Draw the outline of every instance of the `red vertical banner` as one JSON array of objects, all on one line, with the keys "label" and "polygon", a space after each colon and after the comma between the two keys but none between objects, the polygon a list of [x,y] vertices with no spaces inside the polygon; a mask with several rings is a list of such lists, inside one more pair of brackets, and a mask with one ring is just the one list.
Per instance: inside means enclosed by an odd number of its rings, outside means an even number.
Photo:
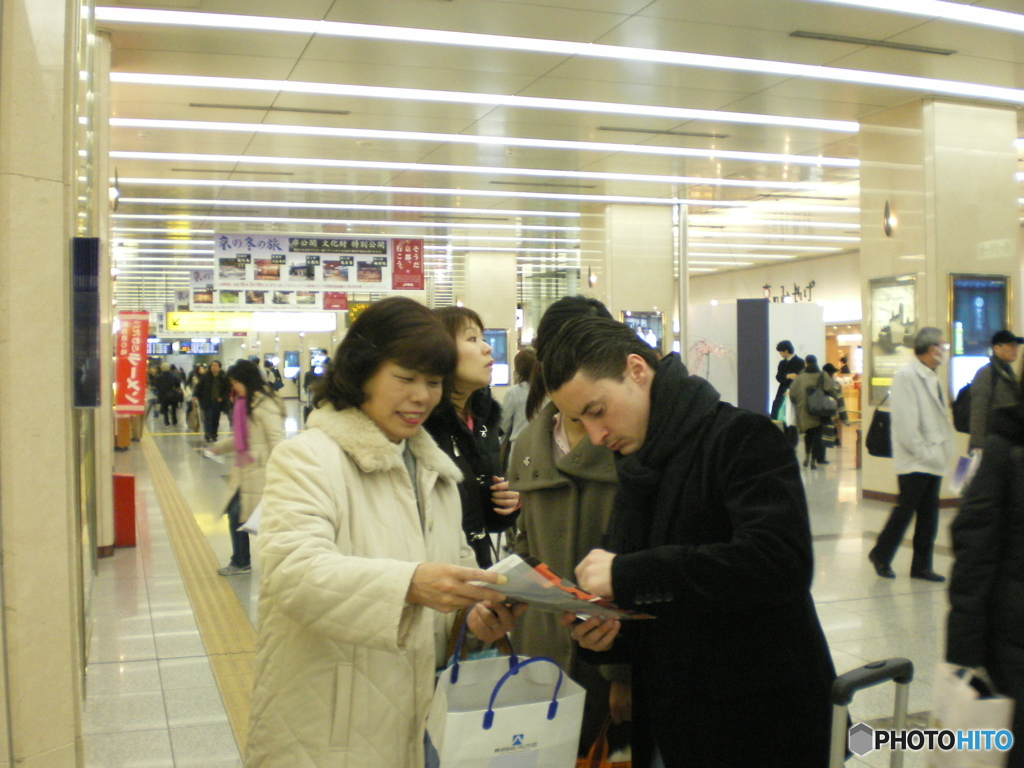
[{"label": "red vertical banner", "polygon": [[144,312],[123,312],[116,315],[119,325],[116,340],[115,385],[115,396],[114,411],[119,414],[144,414],[146,405],[146,370],[149,314]]},{"label": "red vertical banner", "polygon": [[392,270],[393,290],[424,290],[423,239],[393,239],[393,261]]}]

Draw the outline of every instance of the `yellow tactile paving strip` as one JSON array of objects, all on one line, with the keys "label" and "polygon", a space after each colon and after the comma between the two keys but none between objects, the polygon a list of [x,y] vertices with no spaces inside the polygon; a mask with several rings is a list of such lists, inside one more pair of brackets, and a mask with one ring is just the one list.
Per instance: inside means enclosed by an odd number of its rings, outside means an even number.
[{"label": "yellow tactile paving strip", "polygon": [[199,632],[205,647],[240,752],[244,752],[249,717],[256,635],[236,596],[224,578],[217,574],[218,563],[195,519],[188,503],[180,491],[148,430],[141,440],[142,452],[147,462],[152,482]]}]

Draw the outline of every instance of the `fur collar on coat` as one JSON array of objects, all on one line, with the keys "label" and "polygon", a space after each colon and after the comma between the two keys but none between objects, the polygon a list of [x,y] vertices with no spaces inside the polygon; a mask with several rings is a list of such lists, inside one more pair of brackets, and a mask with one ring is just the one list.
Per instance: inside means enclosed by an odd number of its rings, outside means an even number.
[{"label": "fur collar on coat", "polygon": [[[370,473],[405,469],[402,451],[399,445],[391,442],[377,426],[358,408],[353,407],[335,411],[334,406],[324,403],[311,413],[307,423],[307,427],[320,429],[343,449],[363,472]],[[427,432],[421,427],[407,440],[410,449],[418,464],[453,482],[460,482],[463,478],[462,473],[450,458],[440,450]]]}]

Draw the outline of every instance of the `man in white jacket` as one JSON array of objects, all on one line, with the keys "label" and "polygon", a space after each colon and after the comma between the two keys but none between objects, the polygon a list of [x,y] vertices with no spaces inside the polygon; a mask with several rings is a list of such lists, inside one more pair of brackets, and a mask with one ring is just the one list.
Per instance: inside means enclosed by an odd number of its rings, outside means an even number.
[{"label": "man in white jacket", "polygon": [[913,555],[910,572],[911,577],[940,583],[946,579],[932,569],[933,546],[938,526],[940,484],[953,458],[954,446],[945,386],[934,371],[946,360],[948,346],[940,329],[927,327],[920,330],[915,339],[915,359],[896,373],[891,390],[893,465],[898,477],[899,493],[897,504],[868,556],[878,575],[885,578],[896,578],[890,564],[916,511],[917,517],[913,541]]}]

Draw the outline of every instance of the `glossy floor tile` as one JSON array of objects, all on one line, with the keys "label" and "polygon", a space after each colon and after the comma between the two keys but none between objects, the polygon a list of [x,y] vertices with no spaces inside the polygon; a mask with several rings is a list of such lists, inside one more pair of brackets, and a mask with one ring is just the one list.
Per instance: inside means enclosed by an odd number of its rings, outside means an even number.
[{"label": "glossy floor tile", "polygon": [[[136,448],[118,457],[119,470],[135,473],[138,494],[139,544],[101,561],[90,599],[91,629],[84,733],[86,764],[92,768],[122,766],[232,768],[242,765],[224,706],[140,451]],[[815,572],[812,590],[837,671],[843,672],[877,659],[903,655],[915,662],[916,678],[911,690],[911,712],[929,710],[934,665],[943,657],[947,602],[945,586],[909,579],[910,541],[905,542],[893,564],[897,579],[878,579],[866,557],[890,510],[890,505],[861,499],[853,450],[831,450],[831,463],[814,471],[803,470],[814,540]],[[188,434],[183,424],[166,428],[151,419],[148,426],[173,478],[187,500],[197,524],[220,564],[229,561],[230,543],[223,509],[230,466],[202,457],[202,435]],[[880,686],[857,695],[850,709],[855,720],[874,720],[892,715],[893,686]],[[255,624],[258,574],[255,560],[253,573],[226,579],[249,618]],[[950,568],[948,525],[955,512],[943,510],[934,569],[947,575]],[[850,766],[888,766],[887,752],[850,760]],[[290,402],[288,432],[296,432],[298,403]],[[907,754],[906,767],[924,766],[923,756]]]}]

